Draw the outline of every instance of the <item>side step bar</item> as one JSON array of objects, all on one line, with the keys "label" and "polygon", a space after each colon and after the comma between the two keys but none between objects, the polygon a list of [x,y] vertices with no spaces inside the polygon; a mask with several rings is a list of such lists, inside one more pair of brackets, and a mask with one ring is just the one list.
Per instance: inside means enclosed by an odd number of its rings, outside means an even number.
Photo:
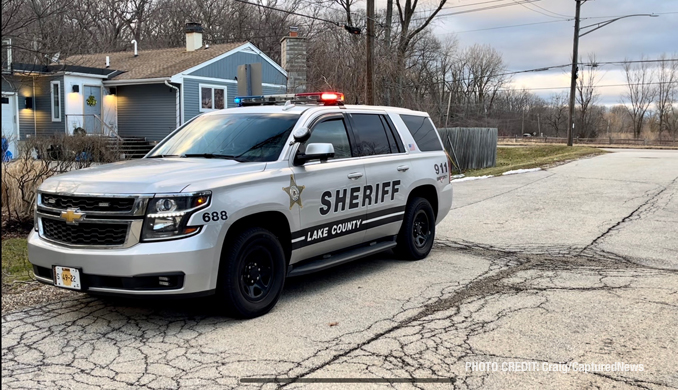
[{"label": "side step bar", "polygon": [[369,256],[392,248],[396,246],[396,242],[390,240],[375,243],[375,244],[363,246],[343,252],[338,253],[328,258],[321,258],[300,264],[296,266],[293,265],[292,268],[288,274],[289,277],[303,275],[315,272],[343,264],[360,258]]}]

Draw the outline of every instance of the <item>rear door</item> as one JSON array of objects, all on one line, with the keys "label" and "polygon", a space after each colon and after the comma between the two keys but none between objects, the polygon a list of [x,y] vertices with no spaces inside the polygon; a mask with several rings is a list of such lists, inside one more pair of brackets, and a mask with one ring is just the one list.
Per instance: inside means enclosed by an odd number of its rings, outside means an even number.
[{"label": "rear door", "polygon": [[290,197],[290,208],[298,204],[300,209],[301,230],[292,234],[292,243],[296,258],[305,259],[329,253],[362,243],[364,239],[362,224],[365,217],[366,209],[359,200],[366,183],[365,171],[362,160],[354,155],[353,148],[355,141],[348,132],[347,119],[342,113],[322,114],[310,121],[311,137],[299,146],[298,152],[304,152],[307,145],[311,143],[332,143],[335,151],[335,157],[325,162],[311,161],[299,167],[293,164],[294,155],[291,156],[290,163],[293,172],[288,189]]},{"label": "rear door", "polygon": [[365,240],[370,241],[396,235],[400,228],[404,214],[408,194],[414,178],[402,141],[390,120],[384,113],[366,112],[355,112],[350,114],[351,125],[357,144],[357,153],[364,162],[367,179],[365,194],[363,201],[367,206],[367,214],[363,223],[366,230]]}]

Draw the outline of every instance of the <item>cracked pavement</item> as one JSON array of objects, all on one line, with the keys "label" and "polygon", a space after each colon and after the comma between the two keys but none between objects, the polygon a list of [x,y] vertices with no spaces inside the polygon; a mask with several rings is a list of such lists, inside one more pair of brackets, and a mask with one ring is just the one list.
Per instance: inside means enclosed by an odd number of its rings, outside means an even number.
[{"label": "cracked pavement", "polygon": [[[93,297],[72,292],[63,300],[20,309],[2,316],[2,388],[147,389],[198,388],[426,388],[457,389],[632,388],[657,389],[678,388],[678,239],[678,151],[628,150],[577,161],[540,172],[459,183],[456,187],[452,213],[438,226],[436,246],[429,258],[416,262],[398,261],[388,253],[351,263],[329,271],[288,280],[282,299],[270,314],[245,322],[220,316],[214,300],[166,301],[135,301]],[[536,362],[540,365],[561,363],[642,364],[644,371],[614,372],[516,372],[467,370],[467,362]],[[357,382],[374,378],[441,378],[440,383],[328,383],[331,378],[351,378]],[[240,383],[241,378],[294,378],[280,383]]]}]

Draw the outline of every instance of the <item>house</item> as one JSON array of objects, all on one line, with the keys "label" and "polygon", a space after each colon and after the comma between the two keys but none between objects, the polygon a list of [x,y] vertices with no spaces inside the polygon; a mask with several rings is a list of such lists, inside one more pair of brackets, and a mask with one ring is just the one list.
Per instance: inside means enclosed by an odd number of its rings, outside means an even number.
[{"label": "house", "polygon": [[13,63],[8,71],[3,71],[2,84],[2,116],[3,136],[24,140],[28,137],[61,133],[72,134],[83,129],[89,134],[116,135],[120,137],[142,137],[151,142],[158,142],[180,125],[201,113],[234,106],[234,97],[239,94],[238,76],[240,71],[240,91],[260,91],[264,94],[286,93],[287,89],[287,71],[249,42],[207,45],[202,43],[202,27],[196,23],[188,23],[186,27],[186,47],[139,51],[134,40],[134,50],[129,51],[72,56],[60,63],[47,66]]}]

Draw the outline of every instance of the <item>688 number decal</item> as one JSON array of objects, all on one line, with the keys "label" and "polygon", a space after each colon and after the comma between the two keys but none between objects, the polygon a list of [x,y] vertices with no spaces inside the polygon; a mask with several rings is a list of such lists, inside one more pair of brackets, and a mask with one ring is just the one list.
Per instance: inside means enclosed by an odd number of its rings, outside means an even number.
[{"label": "688 number decal", "polygon": [[205,212],[202,216],[203,221],[207,223],[207,222],[216,221],[222,220],[223,221],[227,220],[228,218],[227,212],[222,210],[222,211]]}]

